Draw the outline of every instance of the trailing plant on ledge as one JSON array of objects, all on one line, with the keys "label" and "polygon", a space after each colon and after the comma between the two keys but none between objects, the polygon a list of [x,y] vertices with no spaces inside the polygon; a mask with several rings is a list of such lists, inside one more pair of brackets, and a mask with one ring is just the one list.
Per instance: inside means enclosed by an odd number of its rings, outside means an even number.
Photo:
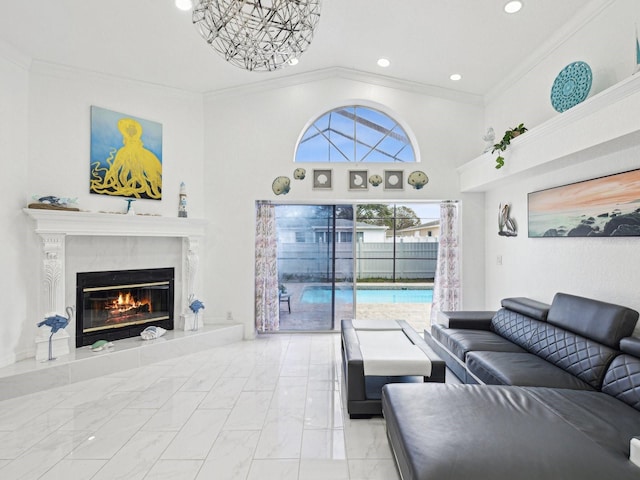
[{"label": "trailing plant on ledge", "polygon": [[[512,139],[527,131],[527,129],[522,122],[517,127],[510,129],[506,130],[504,135],[501,141],[493,145],[492,153],[497,151],[504,152],[510,144]],[[496,163],[495,168],[498,169],[502,168],[504,165],[504,157],[500,154],[496,159]]]}]

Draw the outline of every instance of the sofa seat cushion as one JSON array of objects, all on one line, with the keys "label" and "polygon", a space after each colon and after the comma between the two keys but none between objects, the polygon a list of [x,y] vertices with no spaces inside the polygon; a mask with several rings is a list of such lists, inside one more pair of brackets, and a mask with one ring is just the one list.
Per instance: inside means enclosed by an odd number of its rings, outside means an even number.
[{"label": "sofa seat cushion", "polygon": [[528,389],[519,387],[440,384],[407,385],[393,384],[384,387],[382,401],[388,436],[402,476],[403,480],[438,480],[499,479],[522,480],[563,479],[600,480],[606,478],[622,480],[639,478],[640,470],[631,463],[625,454],[602,446],[540,401],[545,395],[535,396]]},{"label": "sofa seat cushion", "polygon": [[440,325],[434,325],[432,329],[432,335],[448,350],[459,359],[464,362],[468,352],[480,350],[510,352],[524,352],[525,350],[497,334],[491,331],[479,330],[459,329],[445,328]]},{"label": "sofa seat cushion", "polygon": [[487,385],[503,385],[534,386],[573,389],[578,390],[594,390],[591,386],[573,375],[533,354],[524,353],[473,351],[466,356],[466,366],[469,373]]},{"label": "sofa seat cushion", "polygon": [[[527,391],[559,416],[563,420],[582,432],[587,437],[614,453],[625,457],[629,457],[630,441],[633,437],[639,436],[640,428],[640,412],[611,396],[601,392],[560,389],[551,389],[526,387]],[[640,478],[640,468],[638,472]]]}]

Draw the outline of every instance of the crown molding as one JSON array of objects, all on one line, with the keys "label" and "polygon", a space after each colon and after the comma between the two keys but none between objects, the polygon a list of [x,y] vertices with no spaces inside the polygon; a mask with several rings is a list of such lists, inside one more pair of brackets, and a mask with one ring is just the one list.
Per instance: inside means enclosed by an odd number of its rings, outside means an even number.
[{"label": "crown molding", "polygon": [[616,0],[593,0],[578,11],[575,16],[553,35],[551,36],[529,55],[525,57],[524,61],[484,96],[484,103],[488,104],[496,100],[506,90],[528,74],[537,66],[543,62],[552,52],[556,50],[569,40],[574,35],[604,11],[616,2]]},{"label": "crown molding", "polygon": [[10,62],[25,70],[29,70],[32,62],[32,60],[29,56],[24,54],[14,47],[6,42],[0,39],[0,58],[4,59]]},{"label": "crown molding", "polygon": [[116,75],[93,71],[71,66],[65,65],[34,59],[31,65],[30,72],[36,74],[67,80],[76,80],[79,78],[91,82],[101,81],[99,82],[118,83],[130,87],[143,88],[146,90],[155,90],[164,95],[170,94],[175,97],[202,99],[202,94],[195,92],[164,85],[129,78]]},{"label": "crown molding", "polygon": [[251,84],[211,91],[204,94],[205,101],[211,101],[220,98],[259,93],[269,90],[283,88],[335,78],[339,78],[359,82],[440,98],[457,102],[478,105],[483,105],[484,101],[482,95],[469,94],[431,85],[399,79],[342,67],[332,67],[304,73],[290,75],[266,81],[255,82]]}]

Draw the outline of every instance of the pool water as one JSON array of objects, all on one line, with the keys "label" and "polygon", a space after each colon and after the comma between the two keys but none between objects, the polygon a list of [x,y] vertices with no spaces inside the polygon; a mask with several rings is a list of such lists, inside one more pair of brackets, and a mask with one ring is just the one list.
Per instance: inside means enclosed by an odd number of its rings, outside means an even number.
[{"label": "pool water", "polygon": [[[356,303],[376,304],[389,303],[432,303],[433,297],[433,290],[429,288],[421,289],[358,289],[356,292]],[[301,299],[301,303],[331,303],[331,287],[307,287],[303,292]],[[336,303],[352,303],[353,299],[353,294],[351,289],[336,289]]]}]

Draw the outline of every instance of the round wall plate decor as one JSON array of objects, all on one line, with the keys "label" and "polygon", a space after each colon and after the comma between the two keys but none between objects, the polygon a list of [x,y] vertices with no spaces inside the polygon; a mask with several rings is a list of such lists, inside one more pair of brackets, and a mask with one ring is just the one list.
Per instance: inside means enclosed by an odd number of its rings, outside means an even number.
[{"label": "round wall plate decor", "polygon": [[563,112],[584,101],[587,97],[591,88],[592,82],[592,70],[586,62],[578,61],[568,65],[559,73],[554,82],[551,91],[551,103],[555,110],[559,112]]}]

